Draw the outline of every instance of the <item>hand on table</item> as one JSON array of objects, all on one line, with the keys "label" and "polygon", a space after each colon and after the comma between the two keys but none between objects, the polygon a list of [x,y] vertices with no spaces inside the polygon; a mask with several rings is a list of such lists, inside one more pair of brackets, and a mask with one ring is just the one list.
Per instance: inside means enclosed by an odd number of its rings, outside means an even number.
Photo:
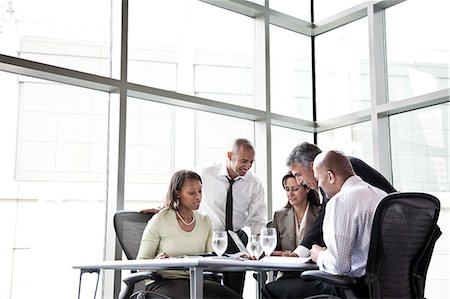
[{"label": "hand on table", "polygon": [[153,214],[157,213],[161,210],[155,208],[151,208],[149,209],[144,209],[140,211],[140,213],[144,213]]},{"label": "hand on table", "polygon": [[271,255],[274,256],[279,256],[294,257],[298,257],[298,255],[290,251],[273,251]]},{"label": "hand on table", "polygon": [[164,252],[162,252],[158,254],[155,258],[156,259],[162,259],[169,258],[169,256]]}]

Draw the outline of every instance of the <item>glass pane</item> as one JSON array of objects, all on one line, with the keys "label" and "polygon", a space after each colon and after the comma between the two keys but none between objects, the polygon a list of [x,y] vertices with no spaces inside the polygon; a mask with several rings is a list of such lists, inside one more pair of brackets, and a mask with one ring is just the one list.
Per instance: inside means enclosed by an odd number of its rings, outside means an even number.
[{"label": "glass pane", "polygon": [[446,0],[435,0],[432,4],[433,13],[424,13],[424,7],[429,8],[430,2],[421,0],[409,0],[386,9],[386,30],[388,69],[389,97],[390,101],[395,101],[432,92],[443,89],[450,88],[450,38],[450,20],[447,15],[450,10],[450,2]]},{"label": "glass pane", "polygon": [[[272,112],[309,120],[312,120],[312,91],[311,56],[311,38],[286,30],[276,26],[270,26],[270,47],[271,55],[270,60],[271,64],[270,68],[271,72],[271,108]],[[289,43],[289,47],[285,46]]]},{"label": "glass pane", "polygon": [[440,200],[441,208],[438,224],[442,230],[443,234],[436,244],[428,271],[425,293],[425,298],[446,298],[450,296],[448,285],[443,281],[448,281],[450,277],[449,267],[442,266],[448,264],[449,258],[448,246],[449,242],[450,204],[450,156],[449,147],[450,125],[450,103],[444,104],[389,117],[391,129],[393,173],[394,185],[398,190],[410,192],[426,192],[434,195]]},{"label": "glass pane", "polygon": [[264,6],[265,4],[265,0],[249,0],[249,2],[253,2]]},{"label": "glass pane", "polygon": [[323,151],[328,150],[339,150],[343,152],[347,155],[359,158],[373,167],[373,153],[372,138],[371,123],[369,122],[362,123],[320,133],[318,136],[318,145]]},{"label": "glass pane", "polygon": [[269,1],[270,8],[293,16],[301,19],[310,23],[311,19],[311,1],[286,0],[275,0]]},{"label": "glass pane", "polygon": [[317,74],[316,78],[317,106],[317,117],[319,121],[328,118],[356,111],[365,109],[370,107],[370,89],[369,70],[367,17],[321,35],[316,38],[316,70]]},{"label": "glass pane", "polygon": [[[108,113],[109,97],[106,93],[0,72],[0,129],[2,144],[0,151],[0,232],[2,239],[0,247],[0,276],[2,283],[0,298],[60,298],[61,294],[74,293],[78,289],[79,271],[72,270],[72,265],[86,260],[103,260],[105,217],[108,127]],[[93,282],[88,278],[82,289],[94,290]]]},{"label": "glass pane", "polygon": [[314,18],[315,22],[320,21],[333,15],[350,8],[363,2],[367,2],[364,0],[341,0],[337,1],[321,0],[313,0],[314,4]]},{"label": "glass pane", "polygon": [[127,110],[126,178],[125,199],[125,208],[134,210],[162,206],[170,179],[174,171],[182,169],[188,169],[195,170],[202,166],[218,162],[225,161],[227,152],[233,140],[239,137],[254,140],[254,122],[209,113],[199,112],[188,109],[175,107],[143,100],[129,98]]},{"label": "glass pane", "polygon": [[449,167],[450,163],[449,154],[449,143],[450,129],[449,114],[450,116],[449,103],[398,115],[390,116],[392,148],[394,183],[397,188],[401,190],[430,191],[437,191],[450,192],[450,182]]},{"label": "glass pane", "polygon": [[289,169],[286,165],[286,160],[294,147],[299,144],[306,141],[307,142],[313,143],[313,134],[296,130],[276,126],[272,126],[272,215],[269,216],[269,221],[273,214],[273,212],[282,208],[286,204],[287,200],[286,193],[282,186],[281,180]]},{"label": "glass pane", "polygon": [[98,0],[94,1],[86,0],[75,1],[45,0],[40,1],[30,0],[0,1],[0,53],[45,63],[110,77],[110,70],[109,65],[111,37],[110,39],[111,0]]},{"label": "glass pane", "polygon": [[253,19],[200,1],[188,0],[161,0],[155,1],[137,0],[130,2],[129,61],[129,80],[138,83],[189,94],[201,95],[212,99],[250,107],[254,107],[253,94],[253,55],[254,23]]},{"label": "glass pane", "polygon": [[255,161],[250,171],[254,172],[258,164],[258,145],[254,143],[254,122],[246,120],[204,112],[196,112],[196,133],[198,137],[196,147],[198,150],[196,154],[195,163],[196,167],[208,166],[214,163],[224,163],[227,158],[226,154],[230,149],[233,141],[237,138],[246,138],[254,144],[256,152]]}]

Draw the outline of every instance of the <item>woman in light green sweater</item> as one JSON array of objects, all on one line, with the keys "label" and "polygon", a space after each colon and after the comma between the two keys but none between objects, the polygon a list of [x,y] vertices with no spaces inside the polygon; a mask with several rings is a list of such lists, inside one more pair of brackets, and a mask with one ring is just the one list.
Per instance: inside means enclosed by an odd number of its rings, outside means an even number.
[{"label": "woman in light green sweater", "polygon": [[[201,202],[202,192],[202,182],[200,176],[192,171],[182,170],[177,172],[172,176],[165,202],[165,208],[152,217],[144,230],[138,254],[137,259],[167,258],[185,255],[194,255],[212,251],[211,239],[212,235],[212,227],[210,219],[197,211]],[[174,298],[189,298],[189,271],[175,270],[162,270],[157,272],[163,277],[155,281],[147,281],[146,286],[147,290],[165,295]],[[214,281],[204,280],[204,298],[240,298],[240,296],[228,288]]]}]

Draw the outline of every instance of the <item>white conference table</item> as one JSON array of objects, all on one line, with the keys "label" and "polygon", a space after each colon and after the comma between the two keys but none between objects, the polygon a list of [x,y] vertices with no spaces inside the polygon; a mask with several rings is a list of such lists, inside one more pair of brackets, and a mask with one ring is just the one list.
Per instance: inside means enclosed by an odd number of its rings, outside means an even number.
[{"label": "white conference table", "polygon": [[72,267],[83,271],[90,270],[112,269],[115,270],[141,270],[146,271],[151,270],[184,269],[189,270],[190,276],[190,299],[203,299],[203,274],[204,270],[220,272],[235,271],[254,271],[260,273],[258,281],[258,298],[261,298],[261,288],[265,285],[265,280],[261,278],[263,273],[267,271],[299,271],[317,269],[317,265],[300,258],[271,257],[260,260],[245,260],[233,258],[221,257],[186,257],[182,258],[157,259],[141,260],[133,260],[105,261],[97,263],[78,265]]}]

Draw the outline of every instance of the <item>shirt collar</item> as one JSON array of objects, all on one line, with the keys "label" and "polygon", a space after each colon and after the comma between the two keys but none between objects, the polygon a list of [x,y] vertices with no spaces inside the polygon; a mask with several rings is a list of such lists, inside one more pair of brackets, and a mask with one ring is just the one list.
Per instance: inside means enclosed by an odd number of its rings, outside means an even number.
[{"label": "shirt collar", "polygon": [[335,197],[340,195],[345,189],[350,188],[356,184],[363,179],[356,175],[352,175],[345,181],[341,187],[341,189],[331,198],[335,198]]},{"label": "shirt collar", "polygon": [[360,177],[356,175],[353,175],[348,178],[347,179],[342,186],[341,189],[342,190],[346,188],[348,188],[352,186],[356,183],[360,181],[361,179]]},{"label": "shirt collar", "polygon": [[[226,162],[222,164],[218,174],[220,175],[218,176],[224,176],[230,178],[229,173],[228,175],[227,164]],[[237,176],[237,177],[233,179],[235,180],[239,180],[240,179],[245,180],[245,176]]]}]

